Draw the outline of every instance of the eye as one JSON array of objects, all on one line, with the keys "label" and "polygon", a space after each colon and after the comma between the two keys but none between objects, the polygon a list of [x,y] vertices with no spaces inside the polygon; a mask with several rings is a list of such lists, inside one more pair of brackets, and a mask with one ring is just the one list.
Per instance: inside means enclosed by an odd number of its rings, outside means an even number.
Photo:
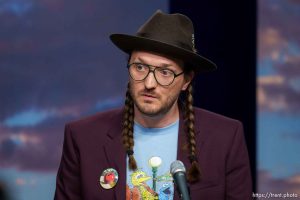
[{"label": "eye", "polygon": [[137,71],[146,71],[146,66],[144,64],[140,63],[135,63],[135,67]]},{"label": "eye", "polygon": [[143,174],[139,174],[135,177],[138,179],[143,177]]},{"label": "eye", "polygon": [[158,70],[160,74],[161,75],[167,77],[173,76],[174,73],[172,73],[174,72],[168,69],[160,69]]}]

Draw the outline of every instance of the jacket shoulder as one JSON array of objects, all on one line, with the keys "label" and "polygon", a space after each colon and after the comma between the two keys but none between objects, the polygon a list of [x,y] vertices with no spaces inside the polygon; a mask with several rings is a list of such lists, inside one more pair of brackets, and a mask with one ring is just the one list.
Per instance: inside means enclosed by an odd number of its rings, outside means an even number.
[{"label": "jacket shoulder", "polygon": [[196,126],[200,126],[200,128],[206,132],[211,134],[214,135],[214,134],[219,135],[222,133],[226,134],[228,137],[230,134],[234,134],[237,130],[238,129],[242,128],[243,130],[243,126],[242,123],[238,120],[227,117],[204,109],[198,108],[194,108],[195,118],[195,122]]},{"label": "jacket shoulder", "polygon": [[106,128],[104,127],[109,127],[110,124],[118,123],[121,122],[123,114],[123,107],[120,108],[118,108],[102,112],[97,113],[93,115],[82,118],[78,120],[72,121],[67,123],[66,126],[71,127],[73,131],[74,130],[88,129],[92,129],[96,127],[99,129],[99,127]]},{"label": "jacket shoulder", "polygon": [[240,121],[223,115],[213,112],[200,108],[195,107],[194,110],[194,112],[196,120],[201,120],[202,122],[204,121],[208,121],[216,123],[222,123],[231,124],[231,123],[235,124],[237,123],[241,123]]}]

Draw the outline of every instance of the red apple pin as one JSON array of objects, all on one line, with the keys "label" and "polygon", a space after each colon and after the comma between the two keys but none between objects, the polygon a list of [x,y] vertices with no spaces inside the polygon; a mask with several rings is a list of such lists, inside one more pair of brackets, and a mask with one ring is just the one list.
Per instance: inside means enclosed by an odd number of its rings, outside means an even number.
[{"label": "red apple pin", "polygon": [[116,170],[112,168],[107,168],[109,169],[104,170],[101,175],[100,178],[100,185],[105,189],[109,189],[113,188],[116,184],[118,180],[118,174]]}]

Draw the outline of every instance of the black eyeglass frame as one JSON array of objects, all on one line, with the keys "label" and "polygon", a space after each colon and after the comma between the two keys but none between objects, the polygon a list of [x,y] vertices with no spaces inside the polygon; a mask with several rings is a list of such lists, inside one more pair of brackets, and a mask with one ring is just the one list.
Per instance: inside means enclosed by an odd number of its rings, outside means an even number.
[{"label": "black eyeglass frame", "polygon": [[[143,81],[149,76],[150,72],[152,72],[157,83],[162,86],[168,86],[172,84],[174,82],[175,78],[185,73],[184,72],[184,71],[181,72],[177,74],[172,70],[164,67],[155,66],[147,64],[135,62],[128,64],[127,66],[129,73],[130,76],[133,80],[138,81]],[[130,67],[131,66],[135,64],[139,64],[145,66],[149,69],[148,73],[143,79],[139,80],[134,79],[131,74],[129,69]],[[161,84],[157,79],[155,74],[155,70],[157,69],[161,69],[162,68],[166,69],[173,73],[173,79],[169,84],[165,85]],[[151,67],[154,67],[154,69],[151,69]]]}]

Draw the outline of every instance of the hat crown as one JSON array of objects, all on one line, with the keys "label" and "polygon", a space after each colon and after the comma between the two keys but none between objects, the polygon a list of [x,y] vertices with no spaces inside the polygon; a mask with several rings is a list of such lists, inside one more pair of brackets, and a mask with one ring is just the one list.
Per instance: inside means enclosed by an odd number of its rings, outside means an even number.
[{"label": "hat crown", "polygon": [[130,55],[134,50],[140,50],[159,53],[163,55],[169,56],[183,60],[189,68],[192,68],[196,72],[212,71],[212,70],[216,69],[216,65],[212,62],[206,58],[202,56],[197,53],[194,44],[194,30],[192,21],[186,16],[178,13],[172,14],[166,14],[159,10],[158,9],[138,30],[136,35],[119,34],[111,34],[110,37],[113,43],[122,50]]},{"label": "hat crown", "polygon": [[176,13],[174,14],[168,14],[162,13],[159,9],[140,27],[136,34],[137,36],[147,38],[186,49],[190,51],[194,51],[194,30],[192,22],[189,18],[184,15]]}]

